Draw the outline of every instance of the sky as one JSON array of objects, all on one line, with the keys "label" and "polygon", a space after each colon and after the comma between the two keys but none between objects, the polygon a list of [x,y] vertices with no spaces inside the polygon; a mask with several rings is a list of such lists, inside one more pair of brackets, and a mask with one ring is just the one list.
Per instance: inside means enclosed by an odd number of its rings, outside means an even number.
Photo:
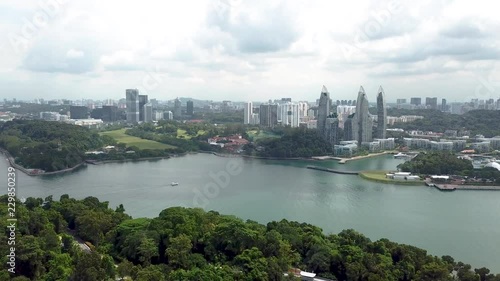
[{"label": "sky", "polygon": [[35,99],[119,99],[124,97],[126,88],[138,88],[142,93],[161,100],[188,97],[207,100],[260,101],[289,97],[295,100],[316,101],[324,84],[333,99],[355,99],[360,85],[366,90],[369,100],[375,101],[378,88],[382,84],[388,101],[416,96],[445,98],[450,102],[477,99],[500,98],[500,19],[498,15],[500,3],[488,0],[356,1],[314,0],[189,0],[177,1],[143,0],[139,1],[91,0],[1,0],[0,8],[0,98]]}]

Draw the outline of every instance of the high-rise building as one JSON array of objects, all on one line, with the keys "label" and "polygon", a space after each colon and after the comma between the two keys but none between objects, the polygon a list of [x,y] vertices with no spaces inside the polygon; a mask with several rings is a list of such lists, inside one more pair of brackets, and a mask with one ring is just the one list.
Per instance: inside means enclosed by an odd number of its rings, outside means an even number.
[{"label": "high-rise building", "polygon": [[148,96],[146,95],[139,95],[139,121],[145,121],[144,110],[144,105],[148,103]]},{"label": "high-rise building", "polygon": [[279,113],[278,120],[280,120],[282,125],[284,126],[299,127],[300,120],[299,109],[299,105],[295,103],[287,102],[287,103],[279,105]]},{"label": "high-rise building", "polygon": [[176,98],[174,102],[174,110],[173,115],[175,119],[181,119],[182,115],[181,104],[181,102],[179,98]]},{"label": "high-rise building", "polygon": [[329,116],[326,120],[326,124],[325,128],[326,132],[325,133],[326,141],[330,144],[332,148],[339,143],[339,121],[336,114],[334,113],[333,115]]},{"label": "high-rise building", "polygon": [[244,124],[252,124],[253,106],[252,102],[246,102],[244,108]]},{"label": "high-rise building", "polygon": [[344,125],[344,136],[343,140],[345,141],[349,141],[354,140],[353,137],[354,135],[353,130],[353,126],[354,114],[350,114],[344,122],[343,127]]},{"label": "high-rise building", "polygon": [[426,107],[428,107],[432,109],[437,109],[437,97],[429,98],[431,97],[426,97]]},{"label": "high-rise building", "polygon": [[102,115],[101,119],[105,122],[114,122],[118,120],[118,107],[113,105],[104,105],[106,106],[102,106]]},{"label": "high-rise building", "polygon": [[171,111],[167,111],[163,113],[163,119],[168,120],[173,120],[174,116],[173,118],[173,112]]},{"label": "high-rise building", "polygon": [[127,89],[126,92],[126,98],[127,122],[130,123],[135,123],[139,122],[139,91],[136,89]]},{"label": "high-rise building", "polygon": [[191,101],[187,101],[186,114],[192,116],[194,113],[194,105],[193,101],[189,100]]},{"label": "high-rise building", "polygon": [[356,103],[356,110],[352,124],[353,138],[354,140],[358,141],[358,146],[362,146],[362,143],[371,142],[372,138],[372,129],[373,123],[368,111],[369,105],[367,97],[363,87],[361,86],[358,93],[358,97]]},{"label": "high-rise building", "polygon": [[441,111],[447,111],[447,100],[443,98],[442,100],[441,107]]},{"label": "high-rise building", "polygon": [[87,106],[70,106],[70,118],[73,119],[88,119],[88,115],[89,111]]},{"label": "high-rise building", "polygon": [[309,106],[307,102],[300,102],[298,103],[299,109],[299,115],[300,117],[304,117],[308,116],[308,110]]},{"label": "high-rise building", "polygon": [[143,121],[147,123],[151,123],[153,120],[153,110],[152,103],[146,103],[143,107],[144,116],[144,120]]},{"label": "high-rise building", "polygon": [[410,104],[413,105],[417,106],[421,105],[421,98],[416,97],[412,97],[410,101]]},{"label": "high-rise building", "polygon": [[407,100],[405,99],[397,99],[397,104],[406,104],[407,102]]},{"label": "high-rise building", "polygon": [[320,95],[319,103],[318,108],[317,127],[318,133],[322,136],[326,137],[326,119],[330,112],[330,95],[326,87],[324,86],[323,85]]},{"label": "high-rise building", "polygon": [[261,104],[260,107],[260,111],[259,116],[261,125],[269,127],[272,127],[276,125],[278,120],[278,105],[276,104]]},{"label": "high-rise building", "polygon": [[377,138],[381,139],[385,139],[386,137],[387,121],[387,112],[384,91],[381,85],[378,90],[377,101]]}]

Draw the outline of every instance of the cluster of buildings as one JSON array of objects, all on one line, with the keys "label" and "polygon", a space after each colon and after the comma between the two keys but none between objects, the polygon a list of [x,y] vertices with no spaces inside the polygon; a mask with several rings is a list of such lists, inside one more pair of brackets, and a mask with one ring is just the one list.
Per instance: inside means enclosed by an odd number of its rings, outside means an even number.
[{"label": "cluster of buildings", "polygon": [[[148,95],[140,95],[138,89],[126,89],[126,119],[127,123],[152,122],[162,120],[177,120],[183,117],[182,104],[179,98],[174,99],[174,107],[173,111],[166,111],[158,110],[153,102],[148,102]],[[193,101],[189,100],[186,103],[186,115],[191,116],[194,114],[194,105]]]},{"label": "cluster of buildings", "polygon": [[468,135],[464,137],[460,137],[456,139],[447,139],[443,138],[438,140],[431,140],[427,138],[404,138],[404,144],[410,149],[432,150],[437,151],[464,152],[473,151],[477,153],[486,153],[491,151],[500,149],[500,136],[489,138],[479,137],[474,139],[474,141],[470,143],[467,141],[469,140]]},{"label": "cluster of buildings", "polygon": [[431,109],[440,110],[444,112],[448,112],[454,114],[463,114],[471,110],[476,110],[480,109],[485,110],[500,110],[500,98],[496,100],[491,98],[486,100],[477,99],[473,99],[469,102],[462,103],[460,102],[456,102],[448,103],[446,98],[441,99],[439,103],[437,97],[426,97],[425,102],[419,97],[412,97],[410,100],[402,98],[397,100],[396,107],[404,109]]},{"label": "cluster of buildings", "polygon": [[270,101],[261,105],[255,109],[252,102],[246,102],[244,105],[244,124],[257,124],[268,127],[273,127],[279,125],[295,127],[298,127],[311,119],[312,118],[308,118],[308,112],[309,106],[307,102],[292,102],[290,98],[284,98],[280,100]]},{"label": "cluster of buildings", "polygon": [[245,139],[240,135],[233,135],[229,136],[223,137],[216,136],[218,137],[213,137],[208,139],[208,143],[211,145],[216,146],[223,148],[232,152],[240,152],[241,148],[245,145],[249,143],[249,141]]}]

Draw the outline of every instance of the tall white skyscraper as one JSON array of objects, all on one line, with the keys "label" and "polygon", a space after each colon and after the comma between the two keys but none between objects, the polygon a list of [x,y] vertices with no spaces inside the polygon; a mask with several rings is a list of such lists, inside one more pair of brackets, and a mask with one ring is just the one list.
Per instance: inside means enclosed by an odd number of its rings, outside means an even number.
[{"label": "tall white skyscraper", "polygon": [[280,123],[284,126],[298,127],[300,122],[300,117],[299,104],[288,102],[287,103],[279,105],[279,115],[278,120],[282,122]]},{"label": "tall white skyscraper", "polygon": [[300,102],[298,103],[299,109],[299,116],[302,117],[306,117],[308,114],[308,108],[309,110],[308,103],[306,102]]},{"label": "tall white skyscraper", "polygon": [[253,106],[252,102],[246,102],[244,108],[244,124],[252,124],[253,122],[252,123]]}]

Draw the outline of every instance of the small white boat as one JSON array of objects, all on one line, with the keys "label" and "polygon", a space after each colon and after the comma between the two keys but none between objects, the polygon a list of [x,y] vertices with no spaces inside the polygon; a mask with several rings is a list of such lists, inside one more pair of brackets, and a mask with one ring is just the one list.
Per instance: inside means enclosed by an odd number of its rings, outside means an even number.
[{"label": "small white boat", "polygon": [[394,154],[394,158],[399,159],[408,157],[408,155],[403,153],[399,153],[395,155]]},{"label": "small white boat", "polygon": [[172,186],[176,186],[180,184],[176,182],[172,182],[171,185]]}]

